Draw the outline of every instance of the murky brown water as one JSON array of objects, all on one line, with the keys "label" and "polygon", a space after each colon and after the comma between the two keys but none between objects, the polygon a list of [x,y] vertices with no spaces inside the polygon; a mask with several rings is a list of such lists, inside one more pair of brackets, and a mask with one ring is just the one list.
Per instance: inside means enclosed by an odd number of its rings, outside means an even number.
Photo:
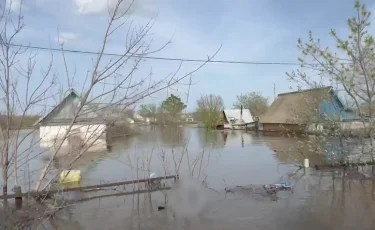
[{"label": "murky brown water", "polygon": [[[142,178],[151,171],[160,176],[177,173],[181,175],[180,187],[173,186],[172,190],[139,195],[109,197],[82,202],[72,205],[58,212],[55,218],[44,222],[44,228],[49,229],[141,229],[287,229],[374,229],[375,184],[371,181],[358,181],[343,177],[342,171],[297,170],[296,164],[302,164],[303,158],[300,153],[288,150],[302,140],[276,137],[266,137],[252,133],[247,133],[240,131],[218,131],[207,134],[204,129],[186,128],[176,128],[172,130],[152,129],[145,128],[144,134],[116,140],[110,153],[94,154],[87,155],[78,162],[76,167],[82,170],[82,185],[94,184]],[[293,192],[279,192],[277,202],[269,197],[244,191],[225,192],[227,188],[274,183],[286,179],[293,183]],[[132,186],[109,191],[82,193],[70,193],[68,198],[83,198],[95,195],[131,191]],[[304,148],[304,154],[308,156],[312,164],[322,164],[325,160],[323,155],[315,154]],[[43,165],[42,161],[37,160],[30,165],[31,171],[37,172]],[[35,182],[23,180],[25,189]],[[158,206],[167,206],[164,210],[158,211]],[[201,184],[204,180],[206,187]]]}]

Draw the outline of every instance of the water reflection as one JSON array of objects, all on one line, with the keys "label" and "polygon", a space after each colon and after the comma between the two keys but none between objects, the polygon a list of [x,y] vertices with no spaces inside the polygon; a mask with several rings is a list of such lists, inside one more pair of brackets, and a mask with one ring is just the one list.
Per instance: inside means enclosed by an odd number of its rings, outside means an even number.
[{"label": "water reflection", "polygon": [[314,165],[315,164],[320,165],[325,164],[325,151],[322,151],[319,149],[324,148],[324,144],[320,140],[313,137],[293,137],[289,138],[281,137],[268,137],[264,139],[267,144],[274,152],[274,154],[279,163],[286,164],[297,164],[302,165],[304,158],[308,158],[310,160],[310,164]]},{"label": "water reflection", "polygon": [[[110,145],[109,151],[101,151],[89,152],[81,156],[72,164],[72,168],[81,169],[91,170],[95,170],[95,167],[100,164],[100,162],[110,157],[115,157],[119,154],[124,151],[128,151],[133,145],[135,137],[133,136],[128,136],[124,137],[117,137],[112,139]],[[77,154],[70,153],[60,157],[56,158],[53,162],[55,169],[63,169],[67,167],[67,165],[71,163],[77,156]],[[48,156],[43,159],[48,159]]]},{"label": "water reflection", "polygon": [[[297,230],[304,229],[310,230],[321,229],[373,229],[375,226],[373,222],[373,214],[375,210],[374,193],[375,186],[373,181],[360,181],[345,177],[345,171],[317,171],[310,169],[309,173],[301,171],[295,178],[301,178],[294,183],[293,192],[280,195],[277,203],[265,200],[255,200],[246,196],[225,196],[224,192],[217,192],[207,189],[200,191],[207,194],[204,201],[199,204],[206,204],[200,209],[202,213],[198,215],[185,215],[184,211],[176,212],[168,208],[161,211],[156,210],[158,205],[164,205],[164,195],[160,192],[123,197],[116,197],[82,203],[71,209],[73,213],[67,217],[65,213],[59,213],[60,218],[68,219],[75,223],[80,222],[75,228],[68,225],[72,229],[108,229],[108,223],[111,223],[111,229],[121,228],[125,225],[127,229],[211,229],[247,229],[251,228],[268,230],[285,229]],[[181,196],[181,193],[175,194],[171,190],[167,196]],[[192,196],[185,199],[197,199]]]},{"label": "water reflection", "polygon": [[[295,138],[271,137],[260,134],[231,130],[208,132],[203,129],[175,127],[155,128],[145,128],[142,134],[113,139],[112,151],[108,152],[84,155],[75,165],[82,170],[82,185],[97,184],[143,178],[151,171],[159,173],[159,175],[170,174],[190,175],[193,170],[193,175],[200,182],[204,181],[209,188],[204,190],[207,195],[199,197],[204,199],[205,207],[201,207],[201,215],[193,217],[181,217],[181,213],[174,213],[168,208],[159,212],[156,207],[165,205],[172,191],[130,196],[119,196],[96,199],[79,203],[58,213],[57,229],[114,229],[118,228],[137,229],[181,229],[189,227],[193,229],[289,229],[293,230],[306,229],[352,229],[355,225],[361,229],[373,229],[372,220],[374,205],[375,186],[372,181],[355,179],[351,172],[340,172],[314,171],[312,168],[310,173],[298,175],[293,194],[281,198],[276,202],[264,202],[245,197],[226,198],[222,193],[227,185],[231,187],[272,183],[278,182],[282,176],[295,171],[295,164],[302,164],[304,157],[308,157],[313,165],[325,163],[324,143],[314,137]],[[95,193],[80,193],[75,196],[90,197]],[[350,175],[349,179],[342,175]],[[126,188],[130,192],[134,188]],[[119,191],[111,190],[112,194]],[[371,169],[365,169],[368,174]]]},{"label": "water reflection", "polygon": [[229,147],[232,146],[240,146],[243,148],[252,144],[252,133],[248,133],[240,130],[224,130],[223,132],[224,144]]},{"label": "water reflection", "polygon": [[198,132],[199,138],[200,147],[203,148],[222,148],[225,146],[226,136],[223,131],[210,130],[202,129],[202,131],[200,132]]},{"label": "water reflection", "polygon": [[160,144],[173,147],[182,146],[187,143],[187,139],[185,135],[185,130],[184,128],[177,125],[171,125],[167,126],[146,126],[142,127],[143,131],[142,134],[138,135],[137,136],[138,139],[143,141],[144,143],[151,144]]},{"label": "water reflection", "polygon": [[166,145],[170,145],[171,147],[182,146],[186,143],[185,134],[183,127],[171,125],[166,127],[157,129],[158,131],[157,135],[161,137],[161,142]]},{"label": "water reflection", "polygon": [[374,181],[370,180],[358,180],[346,176],[348,171],[340,170],[334,170],[332,171],[312,171],[308,179],[309,196],[307,209],[298,216],[302,220],[300,225],[302,228],[302,221],[309,224],[319,225],[324,228],[329,229],[370,229],[374,228],[374,223],[369,213],[374,213],[375,209],[374,194]]}]

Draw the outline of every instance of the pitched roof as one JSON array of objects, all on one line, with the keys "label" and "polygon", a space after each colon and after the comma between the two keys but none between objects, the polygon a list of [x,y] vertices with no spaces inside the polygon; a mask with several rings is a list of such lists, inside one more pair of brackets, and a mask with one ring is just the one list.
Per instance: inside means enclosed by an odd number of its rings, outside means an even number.
[{"label": "pitched roof", "polygon": [[290,92],[282,93],[278,94],[278,96],[288,95],[293,94],[308,93],[311,92],[324,91],[329,92],[333,90],[334,89],[330,86],[326,86],[328,87],[322,87],[307,89],[303,90],[299,90]]},{"label": "pitched roof", "polygon": [[[73,98],[78,98],[80,102],[81,99],[80,96],[76,93],[74,89],[70,89],[70,91],[62,101],[56,106],[46,115],[34,123],[34,125],[40,124],[48,120],[53,114],[58,113],[61,108],[65,105],[69,103],[69,99],[70,100]],[[95,112],[89,105],[84,105],[81,110],[76,120],[77,122],[84,121],[89,121],[98,120],[101,116]],[[56,122],[64,122],[65,120],[69,122],[68,120],[72,120],[68,118],[64,119],[60,119]],[[74,106],[73,102],[71,106]]]},{"label": "pitched roof", "polygon": [[[110,104],[92,103],[84,104],[77,117],[75,121],[78,123],[105,123],[119,121],[125,121],[129,123],[134,123],[134,121],[126,116],[124,112],[125,110],[117,104]],[[43,123],[70,123],[74,116],[74,109],[79,106],[79,103],[81,103],[81,99],[79,95],[72,88],[68,95],[56,106],[45,116],[33,124],[36,125]],[[64,112],[63,111],[64,117],[61,117],[61,113],[58,117],[54,117],[58,113],[67,108],[68,113]],[[63,107],[67,105],[71,107]],[[75,101],[74,98],[79,99]],[[53,117],[52,119],[49,118]]]},{"label": "pitched roof", "polygon": [[224,113],[228,120],[229,121],[233,120],[235,124],[236,123],[253,123],[254,121],[251,114],[249,109],[243,109],[242,112],[242,122],[241,119],[241,109],[227,109],[229,110],[224,110]]},{"label": "pitched roof", "polygon": [[[266,113],[260,118],[260,123],[270,123],[293,124],[299,124],[304,123],[302,116],[298,116],[296,113],[296,108],[298,108],[298,111],[307,112],[305,111],[312,112],[319,107],[317,107],[320,101],[327,99],[327,96],[331,93],[335,95],[332,87],[324,87],[320,88],[317,88],[305,90],[279,94],[275,101],[271,105],[268,109]],[[345,105],[339,100],[343,106]]]}]

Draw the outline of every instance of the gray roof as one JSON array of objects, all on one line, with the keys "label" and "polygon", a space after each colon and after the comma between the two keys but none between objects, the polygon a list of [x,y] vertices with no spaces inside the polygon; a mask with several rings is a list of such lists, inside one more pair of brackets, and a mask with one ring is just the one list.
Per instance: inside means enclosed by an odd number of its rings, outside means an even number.
[{"label": "gray roof", "polygon": [[[123,122],[130,123],[135,122],[126,116],[124,110],[121,106],[116,104],[111,104],[91,103],[89,104],[85,104],[80,111],[74,123],[87,123],[102,124],[114,122]],[[50,124],[70,124],[76,113],[76,110],[81,102],[81,98],[72,88],[68,95],[55,107],[45,116],[36,122],[35,125],[39,124],[43,125]]]},{"label": "gray roof", "polygon": [[[75,112],[77,108],[81,102],[80,96],[72,89],[71,89],[68,95],[56,106],[45,116],[38,120],[34,125],[41,124],[69,124],[72,120],[74,118]],[[99,121],[103,122],[103,118],[97,113],[88,105],[84,105],[81,110],[76,119],[76,123],[98,123]]]}]

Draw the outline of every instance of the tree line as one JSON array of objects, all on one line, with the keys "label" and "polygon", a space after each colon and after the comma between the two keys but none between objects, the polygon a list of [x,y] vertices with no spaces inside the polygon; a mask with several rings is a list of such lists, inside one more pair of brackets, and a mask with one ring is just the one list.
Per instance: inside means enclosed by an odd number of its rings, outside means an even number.
[{"label": "tree line", "polygon": [[[170,96],[159,105],[155,104],[141,104],[138,113],[141,117],[149,118],[151,122],[164,123],[171,123],[180,121],[181,115],[186,106],[182,101],[180,97],[173,94]],[[195,120],[201,122],[207,129],[215,128],[221,121],[221,113],[224,109],[224,102],[221,95],[207,94],[202,96],[196,101],[197,108],[192,114]],[[241,105],[243,109],[249,109],[253,117],[258,117],[265,113],[269,107],[268,102],[268,98],[262,95],[261,92],[250,92],[246,94],[241,94],[237,96],[235,101],[232,106],[233,109],[241,109]]]},{"label": "tree line", "polygon": [[[166,124],[179,122],[183,111],[187,106],[182,101],[180,97],[172,94],[159,105],[155,104],[141,104],[138,113],[142,117],[150,119],[150,122],[157,123],[155,122]],[[194,120],[198,121],[205,125],[208,128],[215,128],[220,121],[220,114],[224,109],[224,103],[222,98],[220,95],[208,94],[206,95],[202,95],[196,102],[197,106],[196,110],[192,113]],[[268,108],[268,98],[263,96],[260,92],[250,92],[250,93],[238,95],[232,107],[234,109],[240,109],[242,104],[242,108],[250,110],[252,115],[255,117],[262,115]],[[36,115],[34,116],[27,116],[21,117],[17,116],[13,116],[11,120],[12,127],[17,127],[20,123],[22,128],[31,128],[40,117]],[[136,119],[133,109],[128,108],[128,109],[122,112],[125,117]],[[6,125],[6,117],[0,114],[0,125],[5,128]]]}]

